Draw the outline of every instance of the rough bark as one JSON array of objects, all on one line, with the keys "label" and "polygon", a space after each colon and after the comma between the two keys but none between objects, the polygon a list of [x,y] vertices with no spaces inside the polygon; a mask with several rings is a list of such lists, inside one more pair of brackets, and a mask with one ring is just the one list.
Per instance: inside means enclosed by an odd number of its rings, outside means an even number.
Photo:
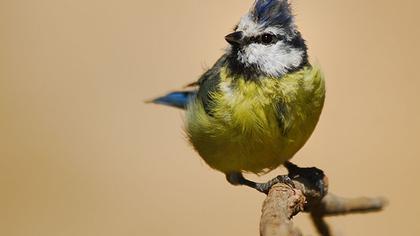
[{"label": "rough bark", "polygon": [[334,235],[323,217],[329,216],[342,215],[353,213],[364,213],[378,211],[382,209],[387,203],[385,199],[381,198],[356,198],[352,199],[339,197],[328,192],[328,178],[324,177],[325,187],[323,191],[316,190],[310,181],[301,177],[293,178],[294,187],[282,183],[274,185],[270,190],[263,204],[260,225],[260,236],[301,236],[302,234],[300,230],[294,226],[292,220],[293,216],[301,212],[306,212],[310,213],[313,222],[320,235],[325,236]]}]

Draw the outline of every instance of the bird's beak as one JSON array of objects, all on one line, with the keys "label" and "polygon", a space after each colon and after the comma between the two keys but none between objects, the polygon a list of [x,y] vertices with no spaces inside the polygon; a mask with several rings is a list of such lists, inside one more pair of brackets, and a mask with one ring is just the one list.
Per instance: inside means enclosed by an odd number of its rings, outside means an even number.
[{"label": "bird's beak", "polygon": [[243,42],[243,37],[244,39],[243,32],[241,31],[237,31],[225,36],[225,40],[230,44],[234,46],[240,46]]}]

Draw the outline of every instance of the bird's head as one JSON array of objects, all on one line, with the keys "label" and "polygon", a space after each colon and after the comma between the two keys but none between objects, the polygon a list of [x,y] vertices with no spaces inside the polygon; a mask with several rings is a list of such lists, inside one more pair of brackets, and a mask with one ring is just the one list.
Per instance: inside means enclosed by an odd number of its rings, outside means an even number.
[{"label": "bird's head", "polygon": [[257,78],[260,76],[268,76],[279,77],[285,74],[300,68],[308,63],[307,54],[307,48],[305,42],[297,30],[288,0],[256,0],[249,13],[242,17],[239,23],[235,28],[233,33],[229,34],[225,38],[230,45],[227,51],[229,65],[232,72],[237,74],[241,74],[249,78]]}]

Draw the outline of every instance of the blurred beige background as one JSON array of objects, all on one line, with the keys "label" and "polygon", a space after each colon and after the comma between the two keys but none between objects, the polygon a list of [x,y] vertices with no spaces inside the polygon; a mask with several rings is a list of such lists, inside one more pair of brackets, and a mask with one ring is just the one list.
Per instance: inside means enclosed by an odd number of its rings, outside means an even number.
[{"label": "blurred beige background", "polygon": [[[232,187],[226,183],[223,175],[207,167],[185,141],[182,129],[182,111],[144,104],[144,100],[180,87],[194,80],[221,55],[226,44],[223,38],[252,4],[252,0],[171,1],[117,0],[96,1],[92,0],[2,0],[0,6],[0,235],[17,236],[199,235],[258,235],[260,209],[264,196],[246,188]],[[419,2],[415,0],[345,1],[326,0],[322,1],[293,0],[299,26],[309,44],[312,60],[321,64],[327,77],[328,93],[325,109],[317,129],[310,141],[293,160],[303,166],[315,165],[325,170],[330,177],[331,191],[346,196],[386,196],[392,204],[382,213],[331,218],[332,227],[343,235],[414,235],[419,233],[420,194],[419,183],[420,145],[419,140],[420,128],[418,59],[420,28]],[[307,235],[316,235],[306,215],[302,214],[296,217],[296,222]]]}]

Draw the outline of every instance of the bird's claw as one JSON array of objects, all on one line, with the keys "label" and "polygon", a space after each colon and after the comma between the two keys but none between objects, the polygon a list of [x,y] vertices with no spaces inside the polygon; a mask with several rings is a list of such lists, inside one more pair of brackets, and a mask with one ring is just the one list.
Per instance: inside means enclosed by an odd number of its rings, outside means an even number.
[{"label": "bird's claw", "polygon": [[261,192],[267,194],[268,194],[269,190],[276,184],[282,183],[288,185],[293,188],[295,188],[295,185],[293,181],[289,176],[285,175],[280,175],[265,183],[257,183],[256,185],[256,189]]}]

